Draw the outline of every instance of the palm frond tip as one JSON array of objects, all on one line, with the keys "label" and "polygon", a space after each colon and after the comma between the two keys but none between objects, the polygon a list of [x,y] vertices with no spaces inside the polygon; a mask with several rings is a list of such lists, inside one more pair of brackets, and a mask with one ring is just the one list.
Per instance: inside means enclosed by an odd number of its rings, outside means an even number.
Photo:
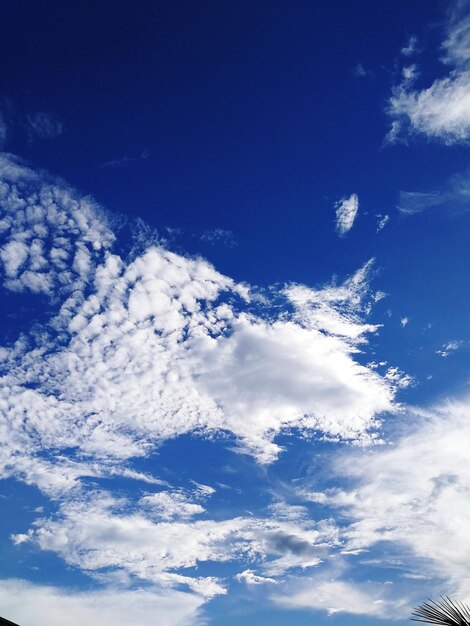
[{"label": "palm frond tip", "polygon": [[438,625],[443,626],[470,626],[470,609],[467,605],[452,600],[446,596],[441,598],[437,603],[431,600],[414,609],[411,619],[412,621]]}]

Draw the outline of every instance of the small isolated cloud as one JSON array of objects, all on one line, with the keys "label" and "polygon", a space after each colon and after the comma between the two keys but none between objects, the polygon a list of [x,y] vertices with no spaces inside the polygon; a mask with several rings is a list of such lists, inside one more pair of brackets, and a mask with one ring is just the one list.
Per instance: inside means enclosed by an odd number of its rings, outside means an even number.
[{"label": "small isolated cloud", "polygon": [[463,342],[461,341],[454,340],[446,343],[438,350],[437,349],[436,353],[445,358],[449,356],[452,352],[454,352],[460,348]]},{"label": "small isolated cloud", "polygon": [[[387,111],[392,121],[392,126],[386,138],[388,142],[404,141],[409,136],[420,134],[432,139],[441,141],[447,144],[466,142],[470,137],[470,6],[468,2],[457,2],[447,24],[446,37],[442,45],[442,61],[449,69],[447,75],[436,80],[428,86],[420,88],[415,87],[416,70],[414,66],[405,69],[402,82],[394,87]],[[416,41],[411,38],[408,46],[402,50],[402,54],[409,56],[415,52]]]},{"label": "small isolated cloud", "polygon": [[352,73],[355,78],[364,78],[369,75],[370,71],[366,70],[365,67],[360,63],[353,68]]},{"label": "small isolated cloud", "polygon": [[343,236],[351,230],[355,220],[359,206],[358,194],[353,193],[349,198],[343,198],[335,204],[336,216],[336,229],[339,235]]},{"label": "small isolated cloud", "polygon": [[62,134],[64,130],[64,124],[58,117],[52,114],[44,112],[35,112],[26,116],[25,122],[29,138],[32,140],[36,138],[43,139],[52,139]]},{"label": "small isolated cloud", "polygon": [[215,229],[205,230],[201,237],[201,241],[209,243],[212,245],[222,244],[223,245],[230,248],[237,246],[237,243],[231,230],[217,228]]},{"label": "small isolated cloud", "polygon": [[416,36],[415,35],[411,35],[407,43],[401,50],[401,54],[406,57],[408,57],[412,56],[418,52],[419,51],[418,46],[418,40]]},{"label": "small isolated cloud", "polygon": [[139,155],[135,156],[125,156],[107,161],[102,163],[99,167],[104,168],[120,168],[135,162],[148,159],[150,156],[150,152],[147,150],[143,150]]},{"label": "small isolated cloud", "polygon": [[409,322],[409,318],[406,316],[402,318],[401,317],[400,322],[401,326],[403,327],[407,326]]},{"label": "small isolated cloud", "polygon": [[376,217],[378,221],[377,222],[377,227],[376,232],[379,232],[385,228],[390,219],[390,215],[385,215],[378,214]]}]

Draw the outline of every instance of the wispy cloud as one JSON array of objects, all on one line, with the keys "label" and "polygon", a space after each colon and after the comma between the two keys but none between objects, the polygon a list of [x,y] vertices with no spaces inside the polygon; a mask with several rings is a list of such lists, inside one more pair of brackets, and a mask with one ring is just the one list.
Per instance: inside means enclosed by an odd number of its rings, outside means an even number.
[{"label": "wispy cloud", "polygon": [[385,228],[390,219],[390,217],[387,213],[386,215],[378,214],[376,217],[378,221],[377,222],[377,227],[376,232],[379,232]]},{"label": "wispy cloud", "polygon": [[418,52],[419,51],[418,44],[418,40],[416,36],[417,35],[411,35],[408,40],[407,44],[401,49],[401,54],[406,57],[408,57],[412,56]]},{"label": "wispy cloud", "polygon": [[335,204],[336,216],[336,229],[340,236],[343,236],[351,230],[355,220],[359,206],[359,200],[357,194],[353,193],[349,198],[343,198]]},{"label": "wispy cloud", "polygon": [[470,198],[470,185],[467,171],[455,175],[450,178],[440,188],[429,191],[400,191],[398,200],[397,207],[402,214],[408,215],[412,215],[420,213],[425,210],[440,207],[445,207],[449,210],[458,211],[467,211]]},{"label": "wispy cloud", "polygon": [[100,168],[118,168],[123,167],[132,163],[137,162],[143,160],[147,160],[150,156],[150,152],[147,150],[143,150],[139,155],[133,156],[125,156],[107,161],[100,164]]},{"label": "wispy cloud", "polygon": [[26,115],[25,122],[30,141],[35,138],[46,139],[52,139],[62,134],[64,130],[64,124],[58,117],[50,113],[42,112],[37,112]]},{"label": "wispy cloud", "polygon": [[211,245],[221,244],[227,247],[232,248],[237,246],[237,243],[231,230],[217,228],[204,231],[201,237],[201,241],[210,243]]},{"label": "wispy cloud", "polygon": [[384,583],[362,582],[353,582],[333,579],[327,580],[317,577],[311,577],[293,581],[290,586],[286,586],[283,594],[273,596],[274,600],[280,605],[287,608],[304,609],[308,608],[325,611],[330,615],[338,613],[344,613],[376,617],[380,618],[406,616],[400,608],[403,602],[394,600],[390,591]]},{"label": "wispy cloud", "polygon": [[7,580],[0,580],[0,604],[2,608],[2,615],[6,615],[20,624],[34,624],[38,626],[59,626],[64,623],[65,614],[67,626],[81,626],[85,623],[99,623],[103,625],[127,626],[132,623],[141,626],[153,626],[157,623],[162,626],[203,626],[206,622],[199,611],[204,601],[197,595],[174,590],[143,589],[129,590],[121,588],[105,589],[94,591],[81,591],[32,583],[28,581],[15,579]]},{"label": "wispy cloud", "polygon": [[397,558],[411,575],[423,575],[429,578],[428,590],[439,584],[440,593],[448,589],[460,597],[470,597],[470,578],[467,565],[470,558],[470,547],[467,530],[470,518],[470,508],[467,497],[470,490],[470,470],[466,460],[470,439],[470,430],[468,420],[469,399],[449,401],[427,411],[415,412],[414,426],[393,445],[377,449],[361,459],[361,452],[337,458],[337,471],[353,482],[353,487],[345,490],[333,489],[329,494],[329,504],[336,504],[353,522],[345,531],[346,546],[350,549],[370,549],[375,545],[386,545],[388,555]]},{"label": "wispy cloud", "polygon": [[370,73],[361,63],[359,63],[353,68],[352,73],[355,78],[363,78],[367,77]]},{"label": "wispy cloud", "polygon": [[440,349],[436,351],[436,353],[445,358],[449,356],[452,352],[454,352],[459,349],[462,345],[463,342],[459,340],[454,340],[446,343],[442,345]]},{"label": "wispy cloud", "polygon": [[[388,113],[392,120],[392,126],[386,139],[390,142],[405,140],[407,136],[418,134],[449,144],[466,142],[470,137],[470,2],[455,2],[446,26],[446,37],[442,45],[442,61],[450,68],[447,76],[437,79],[429,86],[420,88],[415,87],[415,73],[411,76],[405,76],[402,82],[394,88],[389,102]],[[412,54],[415,48],[414,44],[402,50],[402,53]]]}]

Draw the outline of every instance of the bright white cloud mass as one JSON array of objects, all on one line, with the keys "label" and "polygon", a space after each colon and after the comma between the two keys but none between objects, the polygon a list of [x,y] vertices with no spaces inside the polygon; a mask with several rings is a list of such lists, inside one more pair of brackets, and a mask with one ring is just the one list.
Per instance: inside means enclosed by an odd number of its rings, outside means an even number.
[{"label": "bright white cloud mass", "polygon": [[[470,18],[468,2],[458,2],[453,5],[447,29],[446,37],[442,44],[442,52],[441,59],[448,69],[445,76],[437,79],[428,86],[418,87],[416,66],[412,65],[404,68],[402,82],[394,88],[389,104],[388,113],[393,121],[387,139],[393,142],[404,138],[408,134],[421,134],[435,140],[440,140],[448,144],[466,142],[470,136]],[[414,53],[412,49],[408,56]]]},{"label": "bright white cloud mass", "polygon": [[[226,583],[216,576],[187,573],[187,569],[204,562],[242,561],[239,579],[249,583],[276,580],[292,569],[317,566],[338,542],[338,529],[329,521],[316,522],[302,515],[286,519],[283,509],[273,508],[270,515],[211,519],[205,508],[215,489],[201,486],[184,491],[170,486],[159,475],[138,472],[132,461],[151,456],[163,442],[187,434],[202,437],[230,435],[239,451],[252,456],[261,464],[271,463],[283,452],[275,436],[290,431],[336,441],[369,442],[377,438],[381,414],[399,409],[394,403],[395,390],[406,378],[359,363],[358,356],[377,326],[364,321],[371,299],[369,282],[372,260],[344,283],[316,289],[293,283],[277,291],[275,309],[268,298],[255,298],[252,288],[220,274],[204,259],[184,257],[154,245],[120,255],[106,215],[92,200],[82,198],[62,182],[32,169],[11,156],[4,156],[1,163],[2,223],[3,242],[0,251],[5,288],[16,293],[27,292],[50,298],[49,318],[24,331],[1,350],[1,477],[13,477],[35,487],[58,504],[54,517],[38,517],[32,527],[11,537],[20,549],[25,543],[59,554],[65,562],[104,580],[114,576],[164,587],[184,586],[205,598],[226,592]],[[98,488],[89,480],[119,476],[146,484],[146,491],[138,500]],[[245,563],[258,564],[255,574],[243,574]]]}]

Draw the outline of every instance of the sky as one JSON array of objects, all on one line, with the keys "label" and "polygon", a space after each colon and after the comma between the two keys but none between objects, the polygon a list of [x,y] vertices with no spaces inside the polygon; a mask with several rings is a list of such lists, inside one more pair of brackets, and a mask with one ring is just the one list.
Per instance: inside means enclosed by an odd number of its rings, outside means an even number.
[{"label": "sky", "polygon": [[397,0],[285,0],[41,2],[4,0],[0,5],[0,333],[0,615],[25,626],[128,626],[288,626],[402,626],[416,605],[444,594],[470,603],[470,464],[470,297],[470,0]]}]

